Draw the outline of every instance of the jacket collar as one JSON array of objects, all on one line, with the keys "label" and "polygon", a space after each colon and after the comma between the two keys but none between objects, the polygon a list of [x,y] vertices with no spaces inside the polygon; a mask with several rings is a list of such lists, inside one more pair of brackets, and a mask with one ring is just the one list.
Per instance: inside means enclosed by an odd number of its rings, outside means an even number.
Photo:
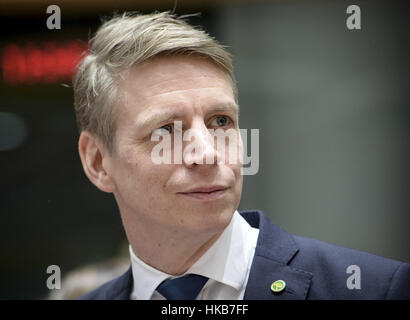
[{"label": "jacket collar", "polygon": [[[264,300],[279,299],[283,300],[290,299],[306,299],[313,275],[309,272],[294,268],[289,265],[292,259],[297,253],[298,249],[293,236],[271,222],[262,211],[257,210],[251,211],[242,211],[241,214],[248,222],[251,226],[260,230],[254,258],[251,268],[247,286],[244,297],[245,300]],[[272,292],[271,285],[275,280],[285,280],[286,286],[282,292],[276,293]]]},{"label": "jacket collar", "polygon": [[132,267],[131,269],[131,265],[128,270],[123,274],[119,277],[113,280],[107,284],[107,289],[105,290],[106,296],[101,298],[103,300],[129,300],[133,286]]},{"label": "jacket collar", "polygon": [[[298,250],[294,237],[270,221],[268,217],[261,211],[257,210],[241,211],[240,213],[251,226],[259,229],[259,235],[244,297],[244,300],[270,300],[279,299],[283,300],[292,299],[306,299],[313,275],[309,272],[294,268],[289,265],[292,259],[297,254]],[[131,266],[123,275],[107,284],[106,296],[105,299],[116,300],[125,300],[129,299],[133,284]],[[284,280],[286,284],[285,290],[279,293],[273,293],[270,288],[272,283],[277,280]]]}]

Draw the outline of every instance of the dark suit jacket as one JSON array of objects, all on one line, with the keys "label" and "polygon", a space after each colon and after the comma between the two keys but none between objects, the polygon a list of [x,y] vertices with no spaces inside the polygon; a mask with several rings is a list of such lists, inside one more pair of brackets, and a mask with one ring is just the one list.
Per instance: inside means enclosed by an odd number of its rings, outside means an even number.
[{"label": "dark suit jacket", "polygon": [[[316,240],[291,235],[273,223],[260,211],[244,211],[240,213],[252,227],[259,228],[260,232],[250,273],[244,299],[403,299],[410,299],[410,264],[400,262],[366,253],[329,244]],[[132,272],[130,267],[126,273],[83,296],[79,299],[116,300],[129,299],[133,285]],[[347,273],[347,269],[351,264],[360,267],[360,289],[348,289],[347,280],[353,274]],[[272,283],[277,280],[284,280],[286,284],[285,290],[279,293],[273,293],[270,288]]]}]

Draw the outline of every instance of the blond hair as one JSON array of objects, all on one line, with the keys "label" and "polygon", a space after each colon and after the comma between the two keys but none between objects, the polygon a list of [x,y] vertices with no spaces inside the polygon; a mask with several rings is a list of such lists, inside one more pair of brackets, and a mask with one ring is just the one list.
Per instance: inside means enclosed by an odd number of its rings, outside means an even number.
[{"label": "blond hair", "polygon": [[116,120],[114,109],[118,94],[117,77],[124,71],[149,59],[161,54],[196,54],[208,58],[224,71],[231,81],[235,100],[237,100],[237,89],[230,55],[223,46],[205,32],[188,24],[184,19],[169,12],[164,12],[144,15],[140,14],[128,13],[112,18],[101,26],[89,43],[89,52],[78,65],[76,74],[73,79],[74,97],[74,103],[77,121],[80,132],[86,130],[100,138],[108,149],[113,152]]}]

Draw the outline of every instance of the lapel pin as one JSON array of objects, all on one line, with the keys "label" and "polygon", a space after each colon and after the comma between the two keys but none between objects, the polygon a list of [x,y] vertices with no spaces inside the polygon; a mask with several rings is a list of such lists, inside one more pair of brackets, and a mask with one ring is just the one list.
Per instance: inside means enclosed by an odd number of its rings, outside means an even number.
[{"label": "lapel pin", "polygon": [[277,280],[271,284],[271,290],[276,293],[278,293],[284,290],[286,286],[286,282],[282,280]]}]

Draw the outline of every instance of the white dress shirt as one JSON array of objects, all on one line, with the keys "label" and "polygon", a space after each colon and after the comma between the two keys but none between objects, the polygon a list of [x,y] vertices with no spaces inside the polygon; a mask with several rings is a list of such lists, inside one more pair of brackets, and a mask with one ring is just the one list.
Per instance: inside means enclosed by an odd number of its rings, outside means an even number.
[{"label": "white dress shirt", "polygon": [[[196,300],[241,300],[243,299],[259,233],[259,229],[252,228],[236,210],[230,222],[221,235],[207,251],[189,268],[185,274],[194,273],[210,278],[198,295]],[[164,280],[171,279],[176,277],[158,270],[148,265],[136,256],[131,246],[129,246],[133,279],[133,289],[130,296],[131,300],[164,300],[165,298],[155,290]]]}]

